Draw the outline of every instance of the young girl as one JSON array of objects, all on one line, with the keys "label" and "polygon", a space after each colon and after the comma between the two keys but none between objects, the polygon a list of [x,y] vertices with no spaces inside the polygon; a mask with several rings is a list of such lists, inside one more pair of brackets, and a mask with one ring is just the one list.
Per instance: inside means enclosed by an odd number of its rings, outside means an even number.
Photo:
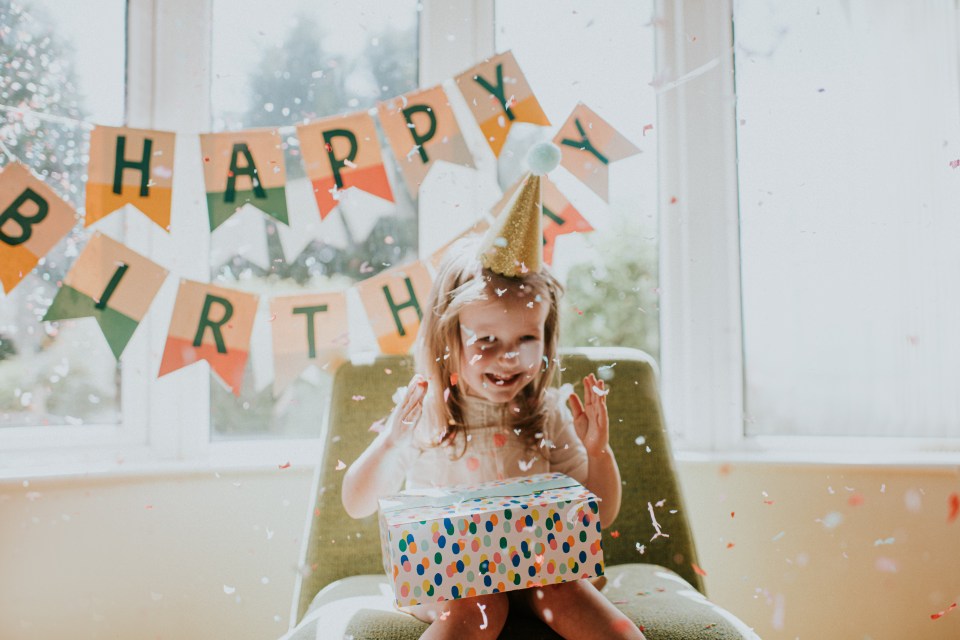
[{"label": "young girl", "polygon": [[[558,470],[574,478],[599,496],[601,526],[609,526],[620,510],[620,472],[609,444],[604,382],[591,375],[583,379],[583,400],[572,391],[567,398],[550,385],[558,370],[558,302],[562,286],[544,269],[523,267],[515,278],[486,267],[478,243],[469,241],[450,248],[434,283],[416,343],[417,374],[413,377],[379,435],[347,471],[342,486],[342,500],[348,514],[359,519],[377,511],[377,498],[401,489],[473,483]],[[404,610],[431,624],[422,638],[497,638],[512,606],[529,610],[566,638],[644,638],[638,628],[585,579],[559,584],[411,607]],[[540,233],[533,239],[540,250]]]}]

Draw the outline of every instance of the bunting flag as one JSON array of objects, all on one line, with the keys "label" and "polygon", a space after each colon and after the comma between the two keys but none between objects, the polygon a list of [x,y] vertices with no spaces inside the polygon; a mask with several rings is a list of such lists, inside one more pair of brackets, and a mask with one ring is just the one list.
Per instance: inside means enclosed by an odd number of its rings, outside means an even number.
[{"label": "bunting flag", "polygon": [[67,274],[43,320],[52,321],[93,316],[97,320],[114,355],[118,360],[147,311],[168,274],[167,270],[109,237],[96,231]]},{"label": "bunting flag", "polygon": [[223,380],[236,396],[240,395],[244,369],[249,353],[249,345],[258,302],[258,296],[235,290],[183,279],[180,283],[158,376],[160,377],[201,360],[206,360],[217,375]]},{"label": "bunting flag", "polygon": [[[570,233],[594,231],[593,227],[589,223],[561,192],[554,182],[546,176],[542,176],[541,181],[543,252],[543,259],[546,264],[552,265],[556,237]],[[491,210],[492,216],[498,216],[503,209],[512,198],[523,180],[519,180],[509,188]]]},{"label": "bunting flag", "polygon": [[102,126],[97,125],[91,133],[85,208],[85,226],[88,227],[127,204],[131,204],[166,231],[170,230],[175,140],[176,134],[171,132]]},{"label": "bunting flag", "polygon": [[541,177],[543,224],[543,255],[545,263],[551,265],[557,237],[564,234],[588,232],[595,230],[582,215],[560,191],[554,182],[545,176]]},{"label": "bunting flag", "polygon": [[266,214],[285,224],[288,220],[285,186],[286,180],[281,137],[277,129],[262,129],[199,135],[204,163],[204,174],[210,229],[214,230],[229,218],[245,204],[250,203]]},{"label": "bunting flag", "polygon": [[313,187],[315,197],[322,220],[338,205],[339,191],[353,187],[392,202],[394,198],[388,179],[374,121],[366,111],[328,118],[297,127],[300,148],[307,175]]},{"label": "bunting flag", "polygon": [[474,168],[473,160],[456,120],[447,95],[441,85],[426,90],[411,92],[378,104],[378,111],[384,132],[404,177],[405,183],[412,198],[416,199],[422,182],[435,161],[441,160]]},{"label": "bunting flag", "polygon": [[456,77],[457,84],[495,156],[499,156],[511,126],[516,122],[526,122],[547,127],[550,123],[511,52],[507,51],[473,67]]},{"label": "bunting flag", "polygon": [[276,397],[311,364],[323,369],[333,370],[346,359],[346,352],[349,341],[349,330],[346,295],[342,292],[279,297],[270,299],[270,311],[274,359],[274,375],[273,392]]},{"label": "bunting flag", "polygon": [[428,297],[432,283],[431,277],[425,265],[420,261],[385,271],[357,284],[357,290],[378,341],[381,352],[385,354],[406,354],[413,343],[423,315],[423,309]]},{"label": "bunting flag", "polygon": [[640,153],[639,149],[583,103],[579,103],[555,136],[554,143],[561,147],[562,154],[561,165],[573,174],[605,201],[609,202],[609,163]]},{"label": "bunting flag", "polygon": [[5,166],[0,174],[0,282],[8,294],[72,228],[76,222],[75,210],[29,170],[26,166],[18,162],[12,162]]}]

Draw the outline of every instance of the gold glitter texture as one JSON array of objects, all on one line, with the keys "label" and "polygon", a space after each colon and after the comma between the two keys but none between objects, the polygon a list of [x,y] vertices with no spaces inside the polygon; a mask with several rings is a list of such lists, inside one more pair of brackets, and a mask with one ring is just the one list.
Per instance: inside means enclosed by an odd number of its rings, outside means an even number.
[{"label": "gold glitter texture", "polygon": [[540,177],[528,173],[523,182],[488,233],[483,244],[480,258],[483,266],[499,274],[509,277],[519,277],[528,272],[540,272],[543,260],[543,245]]}]

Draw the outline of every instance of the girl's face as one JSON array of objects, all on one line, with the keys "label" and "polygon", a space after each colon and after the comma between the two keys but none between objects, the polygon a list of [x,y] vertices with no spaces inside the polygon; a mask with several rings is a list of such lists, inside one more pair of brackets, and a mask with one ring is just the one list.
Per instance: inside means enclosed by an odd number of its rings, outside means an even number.
[{"label": "girl's face", "polygon": [[460,310],[459,317],[461,332],[462,351],[460,355],[460,379],[467,394],[498,403],[509,402],[529,383],[539,375],[544,354],[544,324],[549,311],[547,301],[537,301],[528,288],[524,293],[511,286],[500,295],[490,294],[488,299],[469,303]]}]

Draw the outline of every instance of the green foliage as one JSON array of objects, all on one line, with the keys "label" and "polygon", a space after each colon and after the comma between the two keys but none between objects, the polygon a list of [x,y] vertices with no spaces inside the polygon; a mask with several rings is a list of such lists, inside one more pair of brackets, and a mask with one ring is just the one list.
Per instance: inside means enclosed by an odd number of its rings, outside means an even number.
[{"label": "green foliage", "polygon": [[595,263],[582,263],[571,268],[566,282],[566,294],[561,304],[561,341],[564,346],[628,346],[642,349],[656,357],[659,349],[657,276],[655,247],[643,240],[639,230],[621,224],[606,232],[594,232],[593,243],[603,249],[597,253],[599,260]]}]

